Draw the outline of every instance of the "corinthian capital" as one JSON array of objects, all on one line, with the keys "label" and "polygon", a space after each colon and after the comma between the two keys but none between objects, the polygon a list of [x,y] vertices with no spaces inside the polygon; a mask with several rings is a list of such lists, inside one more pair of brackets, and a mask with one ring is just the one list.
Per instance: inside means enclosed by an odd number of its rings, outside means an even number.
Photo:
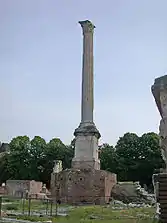
[{"label": "corinthian capital", "polygon": [[84,20],[86,21],[79,21],[80,26],[81,25],[83,32],[83,34],[88,33],[93,33],[95,26],[92,24],[93,23],[88,20]]}]

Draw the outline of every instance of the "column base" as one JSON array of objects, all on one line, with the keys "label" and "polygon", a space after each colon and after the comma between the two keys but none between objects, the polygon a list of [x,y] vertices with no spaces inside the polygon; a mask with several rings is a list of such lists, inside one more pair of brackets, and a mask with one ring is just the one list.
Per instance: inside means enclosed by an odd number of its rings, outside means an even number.
[{"label": "column base", "polygon": [[93,122],[81,122],[81,123],[77,129],[75,130],[74,134],[76,138],[75,139],[75,155],[72,162],[72,168],[79,169],[92,169],[100,170],[100,161],[98,155],[98,140],[100,136],[100,134],[95,125]]},{"label": "column base", "polygon": [[92,135],[91,136],[93,135],[97,137],[99,139],[101,137],[100,133],[96,127],[94,123],[95,122],[81,122],[78,128],[76,130],[75,128],[74,135],[74,136],[85,135],[83,136],[88,136]]}]

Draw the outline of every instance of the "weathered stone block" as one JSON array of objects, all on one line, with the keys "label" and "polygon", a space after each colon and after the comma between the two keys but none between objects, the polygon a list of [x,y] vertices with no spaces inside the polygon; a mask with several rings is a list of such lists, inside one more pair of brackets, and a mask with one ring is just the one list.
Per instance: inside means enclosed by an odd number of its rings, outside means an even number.
[{"label": "weathered stone block", "polygon": [[74,157],[72,161],[72,168],[79,169],[86,169],[88,168],[100,170],[100,161],[98,155],[98,140],[99,136],[98,131],[93,123],[89,123],[85,124],[86,123],[81,123],[78,129],[76,129],[74,135],[76,136],[75,141],[75,153]]}]

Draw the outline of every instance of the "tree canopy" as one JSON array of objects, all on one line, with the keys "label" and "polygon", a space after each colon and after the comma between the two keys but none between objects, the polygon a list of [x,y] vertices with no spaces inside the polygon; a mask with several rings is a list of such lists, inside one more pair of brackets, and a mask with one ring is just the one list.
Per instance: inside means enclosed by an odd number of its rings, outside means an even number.
[{"label": "tree canopy", "polygon": [[[72,159],[74,155],[74,151],[75,139],[72,140],[70,145],[66,145],[58,138],[54,138],[47,142],[39,136],[35,136],[32,140],[27,136],[19,136],[12,139],[9,145],[9,151],[2,150],[0,153],[0,183],[4,182],[8,179],[20,179],[25,180],[31,179],[44,182],[49,186],[50,184],[50,179],[55,159],[56,160],[62,160],[63,164],[63,169],[70,168]],[[136,133],[126,133],[120,138],[115,146],[104,144],[99,147],[99,155],[101,162],[101,168],[111,172],[116,173],[119,181],[140,181],[140,183],[150,185],[152,182],[152,175],[154,171],[161,168],[164,164],[160,151],[159,140],[159,136],[155,133],[152,132],[143,134],[140,138]]]},{"label": "tree canopy", "polygon": [[120,137],[115,147],[115,148],[108,145],[104,145],[102,150],[101,157],[101,165],[103,169],[108,169],[109,171],[117,173],[118,179],[120,181],[140,181],[141,184],[146,184],[148,185],[152,183],[152,176],[155,170],[159,169],[163,166],[163,162],[160,150],[159,141],[159,136],[154,132],[144,134],[140,137],[133,133],[127,133],[123,135],[125,136]]}]

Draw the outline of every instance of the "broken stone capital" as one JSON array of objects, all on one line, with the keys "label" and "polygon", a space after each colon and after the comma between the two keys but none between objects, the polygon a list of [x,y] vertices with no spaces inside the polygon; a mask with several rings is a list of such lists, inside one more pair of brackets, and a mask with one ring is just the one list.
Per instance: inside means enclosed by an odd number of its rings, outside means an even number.
[{"label": "broken stone capital", "polygon": [[89,33],[93,33],[95,26],[92,24],[93,23],[88,20],[85,21],[79,21],[79,23],[81,26],[83,31],[83,35]]}]

